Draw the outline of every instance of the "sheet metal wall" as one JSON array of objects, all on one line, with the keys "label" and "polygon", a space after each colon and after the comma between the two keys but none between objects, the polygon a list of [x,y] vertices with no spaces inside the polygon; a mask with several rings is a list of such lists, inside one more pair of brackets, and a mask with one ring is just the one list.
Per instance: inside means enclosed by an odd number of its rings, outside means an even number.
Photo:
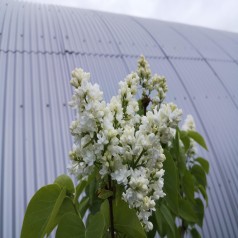
[{"label": "sheet metal wall", "polygon": [[68,128],[75,114],[67,105],[72,93],[69,83],[71,70],[79,66],[91,72],[92,81],[100,84],[107,102],[117,91],[117,82],[123,79],[127,73],[135,70],[137,57],[142,53],[148,58],[152,71],[167,76],[169,86],[168,101],[173,101],[183,108],[185,115],[189,113],[194,115],[198,129],[207,141],[209,152],[200,151],[201,155],[209,159],[211,170],[208,180],[209,188],[209,206],[206,210],[205,222],[202,233],[204,237],[235,237],[238,233],[238,187],[236,181],[238,174],[237,149],[238,135],[238,34],[158,21],[86,10],[1,0],[0,5],[0,164],[0,237],[19,237],[23,217],[27,203],[36,190],[42,186],[53,181],[56,176],[67,172],[68,155],[72,142]]}]

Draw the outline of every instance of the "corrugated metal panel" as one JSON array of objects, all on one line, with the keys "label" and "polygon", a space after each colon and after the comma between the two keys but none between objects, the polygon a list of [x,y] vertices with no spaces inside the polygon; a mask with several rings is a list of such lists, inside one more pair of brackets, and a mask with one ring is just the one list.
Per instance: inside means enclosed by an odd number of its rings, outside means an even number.
[{"label": "corrugated metal panel", "polygon": [[196,46],[196,48],[204,58],[208,59],[225,60],[230,60],[230,57],[225,54],[220,48],[205,36],[201,33],[201,32],[203,28],[199,27],[194,28],[194,27],[187,25],[170,23],[170,27],[178,32],[182,35],[189,40],[192,45]]},{"label": "corrugated metal panel", "polygon": [[17,9],[13,7],[16,5],[12,3],[5,3],[7,4],[3,4],[1,8],[5,13],[4,19],[2,19],[3,22],[1,23],[2,27],[2,37],[0,49],[3,50],[14,50],[13,44],[14,45],[13,41],[13,37],[10,37],[11,33],[16,37],[15,30],[16,32],[16,21],[12,20],[12,15],[15,14]]},{"label": "corrugated metal panel", "polygon": [[[188,45],[191,45],[197,52],[205,63],[210,69],[216,77],[217,81],[221,85],[236,108],[238,109],[238,104],[235,102],[231,93],[227,87],[228,86],[225,85],[230,83],[224,82],[223,81],[212,66],[210,62],[216,61],[214,62],[221,61],[228,61],[237,63],[229,56],[229,55],[225,53],[226,52],[216,45],[213,44],[212,41],[205,39],[205,47],[194,43],[194,41],[196,42],[197,41],[193,39],[199,38],[200,39],[202,38],[196,37],[194,38],[195,33],[193,32],[189,33],[188,31],[183,31],[179,32],[177,29],[176,31],[174,26],[172,26],[172,30],[173,28],[177,33],[179,35],[185,39],[187,41]],[[209,47],[207,48],[212,48],[210,45],[214,45],[212,51],[210,52],[217,52],[212,54],[218,58],[208,58],[209,54],[212,55],[209,53],[206,55],[204,55],[204,51],[208,45]],[[223,56],[222,59],[218,57],[222,56]],[[206,37],[204,36],[202,35],[202,37]],[[206,43],[209,42],[209,44]]]},{"label": "corrugated metal panel", "polygon": [[[210,63],[213,68],[219,76],[226,87],[230,93],[230,95],[237,105],[238,105],[238,80],[234,80],[234,78],[238,79],[238,64],[237,64],[234,62],[229,63],[227,62],[212,61]],[[220,99],[220,96],[218,96],[218,99]],[[226,95],[225,97],[227,98],[228,96]]]},{"label": "corrugated metal panel", "polygon": [[222,32],[222,34],[237,44],[238,42],[238,37],[236,33],[230,32]]},{"label": "corrugated metal panel", "polygon": [[[218,212],[221,214],[217,216],[217,220],[222,226],[222,232],[229,237],[235,237],[237,232],[237,199],[236,195],[237,191],[237,186],[234,180],[237,175],[237,171],[233,169],[238,166],[236,158],[238,152],[235,145],[238,139],[237,134],[237,127],[234,127],[234,122],[238,120],[236,109],[229,99],[225,97],[227,93],[216,83],[209,86],[208,81],[216,80],[205,64],[201,62],[200,65],[188,61],[185,66],[181,61],[174,61],[173,63],[178,70],[189,89],[191,94],[197,97],[196,106],[200,114],[201,119],[206,127],[207,140],[212,143],[210,149],[212,154],[209,158],[213,169],[211,172],[210,180],[213,181],[212,187],[215,197],[210,203],[216,203],[215,207],[219,207],[218,211],[213,210],[213,217],[216,217],[214,212]],[[191,83],[191,77],[193,77],[193,83]],[[224,201],[229,201],[228,203],[224,203]]]},{"label": "corrugated metal panel", "polygon": [[238,232],[237,224],[238,216],[237,210],[238,206],[237,196],[238,188],[236,182],[238,164],[236,159],[237,155],[238,128],[236,124],[238,119],[237,106],[238,90],[237,79],[238,73],[237,54],[238,34],[217,31],[171,23],[79,9],[11,1],[0,1],[0,134],[2,135],[0,143],[0,237],[19,237],[24,212],[29,199],[39,187],[52,182],[57,175],[65,172],[72,141],[68,128],[75,114],[67,105],[72,93],[69,83],[70,73],[77,66],[91,72],[92,81],[99,83],[107,102],[118,91],[117,83],[136,67],[137,56],[142,53],[147,56],[153,72],[165,75],[168,80],[169,91],[167,101],[173,101],[187,113],[193,114],[196,120],[198,129],[206,138],[210,152],[200,151],[202,155],[210,160],[211,170],[208,180],[209,188],[209,206],[206,210],[205,223],[203,229],[203,237],[235,237]]},{"label": "corrugated metal panel", "polygon": [[[238,38],[237,41],[233,41],[228,35],[227,33],[222,32],[204,28],[201,28],[200,31],[203,34],[208,38],[216,45],[227,54],[230,58],[235,60],[238,61]],[[236,33],[235,35],[237,35]]]},{"label": "corrugated metal panel", "polygon": [[62,28],[62,32],[65,32],[65,28],[68,28],[68,32],[67,36],[63,38],[64,45],[66,50],[72,52],[79,52],[84,53],[82,52],[97,54],[119,54],[118,49],[114,41],[112,36],[109,31],[102,22],[98,15],[93,11],[89,11],[70,8],[66,8],[61,11],[57,14],[62,14],[61,18],[62,18],[61,24]]},{"label": "corrugated metal panel", "polygon": [[[4,204],[1,216],[1,223],[4,220],[1,237],[18,237],[26,204],[37,189],[45,184],[53,181],[56,175],[66,172],[67,158],[68,150],[70,146],[70,137],[68,133],[68,126],[71,120],[64,120],[65,114],[69,112],[64,103],[68,101],[59,90],[63,90],[66,85],[60,84],[57,85],[57,80],[51,80],[58,76],[58,80],[63,80],[62,70],[52,76],[53,72],[58,70],[60,63],[62,64],[60,57],[54,59],[51,55],[46,56],[41,54],[32,56],[32,55],[17,53],[1,53],[1,59],[6,62],[2,65],[7,65],[6,71],[6,76],[7,80],[4,85],[5,93],[4,104],[5,102],[5,113],[3,115],[2,133],[3,137],[2,148],[1,185],[1,205]],[[50,69],[49,73],[49,66],[54,66]],[[5,70],[1,66],[1,71]]]},{"label": "corrugated metal panel", "polygon": [[147,19],[133,18],[136,20],[141,24],[150,32],[151,32],[156,39],[161,48],[167,53],[167,56],[174,57],[179,57],[196,58],[200,58],[200,55],[195,51],[193,47],[189,46],[184,39],[177,34],[169,27],[171,23],[167,23],[160,21]]},{"label": "corrugated metal panel", "polygon": [[151,56],[162,57],[164,56],[160,49],[158,47],[148,35],[144,33],[143,29],[134,22],[133,18],[127,16],[123,16],[114,14],[110,14],[98,13],[98,14],[104,23],[107,28],[108,28],[115,39],[117,45],[120,51],[124,55],[133,55],[138,56],[142,54],[142,53],[147,56]]}]

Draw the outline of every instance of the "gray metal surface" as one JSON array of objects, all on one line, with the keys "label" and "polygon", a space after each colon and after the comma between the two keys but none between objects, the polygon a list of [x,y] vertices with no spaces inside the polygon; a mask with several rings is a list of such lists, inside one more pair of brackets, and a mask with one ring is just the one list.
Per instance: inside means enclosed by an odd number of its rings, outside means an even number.
[{"label": "gray metal surface", "polygon": [[99,83],[104,92],[104,96],[107,101],[117,93],[117,83],[136,68],[136,62],[139,55],[144,54],[149,61],[152,71],[166,76],[169,88],[167,100],[176,102],[183,109],[185,117],[189,112],[194,116],[198,129],[207,141],[209,152],[200,150],[201,155],[209,159],[211,170],[208,180],[209,205],[207,209],[202,233],[204,237],[236,237],[238,233],[238,186],[236,182],[238,175],[238,143],[238,34],[159,21],[79,9],[2,0],[0,4],[0,167],[0,238],[19,237],[22,221],[27,204],[35,191],[45,184],[53,182],[55,177],[67,171],[68,155],[72,142],[68,127],[75,114],[67,105],[72,93],[69,83],[71,71],[77,66],[91,72],[92,81]]}]

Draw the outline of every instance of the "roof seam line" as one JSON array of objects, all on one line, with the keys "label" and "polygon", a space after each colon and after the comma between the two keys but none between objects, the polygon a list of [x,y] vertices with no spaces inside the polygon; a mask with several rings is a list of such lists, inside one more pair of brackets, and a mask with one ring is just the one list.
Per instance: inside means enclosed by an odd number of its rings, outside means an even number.
[{"label": "roof seam line", "polygon": [[[51,51],[53,52],[47,51],[30,51],[22,50],[24,51],[16,50],[4,50],[0,49],[0,54],[1,52],[6,54],[9,53],[30,54],[34,54],[53,55],[64,55],[68,54],[81,55],[105,57],[121,57],[121,58],[125,57],[136,58],[140,57],[140,55],[132,54],[125,54],[121,53],[117,54],[105,54],[101,53],[85,52],[76,52],[65,50],[67,51],[61,52],[57,52]],[[144,55],[149,59],[167,59],[182,60],[207,61],[223,62],[234,63],[238,64],[238,61],[234,59],[233,60],[221,59],[208,58],[196,57],[184,57],[168,55],[164,56],[160,56]]]}]

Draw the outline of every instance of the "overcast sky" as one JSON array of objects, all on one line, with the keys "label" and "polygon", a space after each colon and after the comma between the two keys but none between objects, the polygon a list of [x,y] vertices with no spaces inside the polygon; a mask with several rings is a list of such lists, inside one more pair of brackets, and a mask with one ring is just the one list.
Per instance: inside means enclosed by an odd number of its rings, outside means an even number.
[{"label": "overcast sky", "polygon": [[124,14],[148,18],[151,18],[182,23],[203,26],[216,29],[238,32],[238,0],[26,0],[33,2],[49,3],[74,7],[104,11]]}]

